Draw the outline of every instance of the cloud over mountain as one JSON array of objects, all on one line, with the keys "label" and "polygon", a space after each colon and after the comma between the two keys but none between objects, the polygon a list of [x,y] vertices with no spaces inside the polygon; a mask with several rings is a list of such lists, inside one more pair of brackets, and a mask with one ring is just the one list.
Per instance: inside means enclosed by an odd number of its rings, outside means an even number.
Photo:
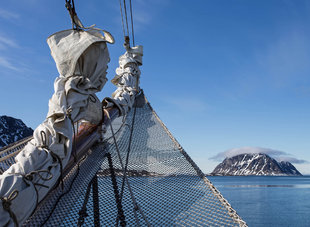
[{"label": "cloud over mountain", "polygon": [[254,147],[243,147],[239,148],[235,148],[227,150],[228,151],[221,152],[214,156],[209,159],[217,161],[222,161],[223,159],[232,157],[237,155],[244,154],[262,153],[271,156],[277,160],[280,161],[286,161],[297,164],[309,163],[309,162],[305,160],[299,159],[293,157],[288,153],[281,151],[268,148]]}]

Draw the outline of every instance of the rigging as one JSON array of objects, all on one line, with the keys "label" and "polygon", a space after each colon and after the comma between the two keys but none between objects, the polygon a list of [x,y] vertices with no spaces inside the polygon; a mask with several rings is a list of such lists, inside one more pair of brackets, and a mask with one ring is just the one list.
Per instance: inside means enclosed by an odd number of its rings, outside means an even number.
[{"label": "rigging", "polygon": [[[122,4],[122,0],[119,0],[121,17],[122,24],[122,28],[124,37],[125,44],[123,45],[130,47],[130,32],[128,24],[128,20],[127,7],[128,3],[126,3],[126,0],[123,0],[123,2]],[[132,1],[130,0],[129,1],[130,15],[131,31],[132,45],[135,46],[134,31],[133,15],[132,10]],[[126,32],[125,29],[124,19],[125,17],[126,27]],[[124,15],[123,13],[124,11]]]}]

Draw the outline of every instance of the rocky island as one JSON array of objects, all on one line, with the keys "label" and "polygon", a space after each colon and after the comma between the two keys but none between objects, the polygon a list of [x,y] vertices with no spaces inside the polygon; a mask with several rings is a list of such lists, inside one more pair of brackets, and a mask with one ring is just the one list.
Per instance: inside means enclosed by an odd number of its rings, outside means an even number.
[{"label": "rocky island", "polygon": [[255,153],[253,154],[242,154],[227,158],[214,169],[211,175],[230,176],[236,176],[240,175],[241,176],[257,175],[270,176],[301,176],[302,174],[289,162],[285,162],[283,161],[279,162],[267,155],[262,153]]},{"label": "rocky island", "polygon": [[26,126],[22,120],[7,116],[3,115],[5,116],[0,116],[0,148],[4,147],[17,141],[32,135],[33,133],[33,129],[30,129],[32,128]]}]

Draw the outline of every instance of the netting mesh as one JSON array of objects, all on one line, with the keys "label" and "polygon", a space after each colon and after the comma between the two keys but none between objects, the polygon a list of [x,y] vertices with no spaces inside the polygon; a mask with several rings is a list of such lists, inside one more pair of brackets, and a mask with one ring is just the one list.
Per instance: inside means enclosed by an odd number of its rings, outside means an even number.
[{"label": "netting mesh", "polygon": [[[145,104],[142,108],[137,108],[127,171],[128,181],[137,204],[143,212],[144,218],[139,210],[134,208],[128,185],[125,183],[122,205],[126,223],[130,226],[140,225],[163,226],[177,225],[188,226],[241,226],[245,224],[227,202],[207,179],[175,140],[154,112],[149,104]],[[117,184],[120,192],[123,177],[123,173],[111,132],[108,127],[106,138],[110,138],[104,143],[98,144],[87,154],[87,158],[81,163],[79,169],[77,165],[65,178],[65,187],[63,191],[58,187],[39,205],[36,211],[24,226],[37,226],[43,224],[47,226],[77,226],[80,211],[85,203],[87,210],[87,216],[83,218],[84,226],[96,225],[111,226],[116,224],[118,212],[112,181],[111,173],[106,156],[107,151],[111,154]],[[128,148],[133,110],[122,123],[122,118],[116,119],[113,123],[114,130],[120,129],[116,135],[117,142],[123,163],[125,163]],[[89,199],[85,201],[87,187],[95,175],[98,181],[98,196],[94,192],[94,186],[90,191]],[[99,203],[99,207],[95,207],[94,199]],[[99,217],[94,218],[96,212]],[[134,214],[136,211],[137,219]]]},{"label": "netting mesh", "polygon": [[9,167],[15,163],[15,158],[16,156],[22,149],[32,138],[32,136],[30,137],[28,137],[17,142],[9,145],[0,149],[0,174],[1,174],[6,171]]}]

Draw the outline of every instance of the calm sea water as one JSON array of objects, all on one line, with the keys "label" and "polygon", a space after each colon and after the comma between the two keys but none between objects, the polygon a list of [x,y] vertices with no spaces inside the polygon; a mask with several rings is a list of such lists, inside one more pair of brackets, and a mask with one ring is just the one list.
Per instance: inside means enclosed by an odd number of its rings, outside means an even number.
[{"label": "calm sea water", "polygon": [[219,190],[241,217],[246,221],[249,226],[310,226],[310,176],[298,177],[292,177],[240,176],[216,176],[212,177],[208,177],[211,181]]}]

